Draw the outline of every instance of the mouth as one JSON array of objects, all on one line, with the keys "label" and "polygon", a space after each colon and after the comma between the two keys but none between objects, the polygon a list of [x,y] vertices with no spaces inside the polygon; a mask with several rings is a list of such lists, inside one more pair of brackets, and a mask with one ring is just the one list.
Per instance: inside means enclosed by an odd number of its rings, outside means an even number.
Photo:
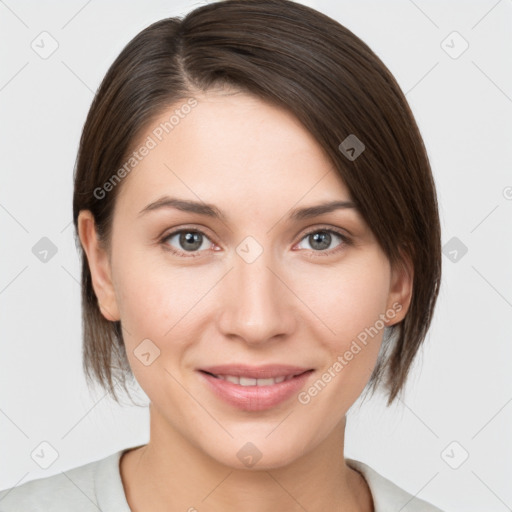
[{"label": "mouth", "polygon": [[214,374],[203,370],[199,370],[215,378],[224,380],[237,385],[244,386],[270,386],[294,379],[305,373],[311,372],[314,370],[306,370],[296,374],[286,375],[281,375],[274,377],[260,378],[251,377],[247,375]]},{"label": "mouth", "polygon": [[284,402],[297,394],[306,383],[314,369],[302,367],[295,367],[283,365],[270,365],[258,367],[252,367],[245,365],[224,365],[199,369],[198,372],[214,395],[235,408],[247,411],[260,411],[274,407]]}]

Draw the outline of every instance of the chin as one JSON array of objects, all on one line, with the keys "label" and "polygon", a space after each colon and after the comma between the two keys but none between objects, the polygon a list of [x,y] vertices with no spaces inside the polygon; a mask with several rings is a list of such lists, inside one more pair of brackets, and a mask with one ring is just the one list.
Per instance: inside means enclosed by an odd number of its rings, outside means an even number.
[{"label": "chin", "polygon": [[256,440],[252,441],[242,441],[232,440],[219,451],[211,452],[211,446],[208,447],[208,454],[219,463],[233,469],[253,471],[278,469],[293,463],[304,454],[304,447],[302,442],[297,441],[296,443],[290,444],[290,439],[287,445],[283,443],[283,439],[278,437],[271,441],[262,436],[260,441]]}]

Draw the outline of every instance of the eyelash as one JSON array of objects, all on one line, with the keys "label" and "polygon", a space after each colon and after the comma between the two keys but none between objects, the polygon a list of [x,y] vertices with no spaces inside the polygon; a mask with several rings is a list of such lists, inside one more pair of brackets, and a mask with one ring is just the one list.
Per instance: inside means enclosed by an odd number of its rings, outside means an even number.
[{"label": "eyelash", "polygon": [[[352,240],[347,235],[336,229],[324,227],[320,227],[307,232],[300,238],[299,243],[307,237],[312,234],[321,232],[326,233],[333,233],[341,238],[342,243],[333,249],[325,250],[310,250],[312,253],[312,257],[318,257],[329,256],[342,250],[347,246],[352,245]],[[210,241],[209,237],[202,231],[195,228],[187,228],[185,227],[167,234],[159,240],[164,249],[178,256],[189,257],[200,257],[202,251],[193,251],[187,252],[178,250],[166,243],[167,240],[178,234],[186,232],[197,233],[202,235]]]}]

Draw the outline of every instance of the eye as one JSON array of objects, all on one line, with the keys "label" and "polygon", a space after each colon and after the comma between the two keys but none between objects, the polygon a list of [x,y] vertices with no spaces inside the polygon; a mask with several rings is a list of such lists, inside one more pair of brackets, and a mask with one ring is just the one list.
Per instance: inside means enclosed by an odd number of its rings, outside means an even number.
[{"label": "eye", "polygon": [[203,232],[195,229],[183,229],[166,235],[161,241],[165,248],[178,255],[185,256],[196,257],[201,250],[205,250],[211,247],[213,244]]},{"label": "eye", "polygon": [[[179,256],[188,257],[198,257],[203,250],[211,249],[215,244],[210,240],[206,234],[199,230],[190,228],[178,230],[166,235],[160,240],[165,249]],[[318,228],[305,234],[297,246],[301,249],[300,244],[304,241],[310,244],[310,249],[314,256],[325,256],[330,255],[341,250],[346,246],[351,244],[351,240],[345,235],[338,231],[331,228],[319,229]],[[332,246],[337,239],[339,243],[333,249]]]},{"label": "eye", "polygon": [[[305,240],[310,246],[311,250],[317,253],[315,255],[329,255],[343,249],[345,246],[350,244],[350,240],[347,236],[336,230],[330,229],[317,229],[312,231],[311,231],[304,236],[298,246]],[[332,249],[332,245],[337,240],[341,242]]]}]

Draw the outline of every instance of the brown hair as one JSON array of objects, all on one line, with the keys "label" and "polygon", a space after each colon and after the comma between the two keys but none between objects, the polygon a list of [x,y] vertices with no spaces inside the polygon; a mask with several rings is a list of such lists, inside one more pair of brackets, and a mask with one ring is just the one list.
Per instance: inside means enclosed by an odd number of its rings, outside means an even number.
[{"label": "brown hair", "polygon": [[[322,147],[351,193],[352,198],[392,264],[403,263],[403,255],[410,257],[414,270],[413,294],[406,317],[387,331],[376,366],[365,389],[374,391],[380,382],[387,389],[389,406],[404,385],[411,365],[429,327],[438,293],[441,275],[440,227],[435,188],[428,158],[421,135],[405,97],[390,71],[364,42],[335,20],[313,9],[289,0],[227,0],[196,8],[183,18],[169,18],[156,22],[139,33],[127,44],[108,71],[97,92],[87,117],[80,142],[74,178],[73,215],[77,245],[82,258],[83,365],[88,384],[97,381],[117,400],[115,387],[118,382],[126,389],[125,377],[131,374],[123,342],[121,322],[108,322],[100,312],[92,285],[89,267],[78,237],[77,221],[80,210],[91,210],[100,241],[108,250],[115,202],[121,183],[100,199],[96,192],[122,165],[136,137],[162,110],[185,98],[218,85],[227,84],[285,108],[298,118]],[[355,135],[366,147],[356,159],[349,159],[338,147],[350,135]]]}]

